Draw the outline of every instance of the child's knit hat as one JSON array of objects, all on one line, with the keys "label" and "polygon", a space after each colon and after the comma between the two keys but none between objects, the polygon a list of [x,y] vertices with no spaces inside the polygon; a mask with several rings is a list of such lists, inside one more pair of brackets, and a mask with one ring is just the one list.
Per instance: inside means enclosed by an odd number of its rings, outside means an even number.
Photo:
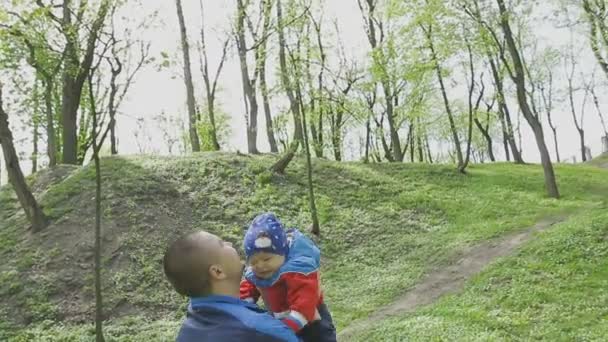
[{"label": "child's knit hat", "polygon": [[257,252],[264,252],[281,255],[285,256],[288,252],[288,244],[286,235],[283,224],[279,220],[273,213],[264,213],[257,216],[250,225],[245,236],[243,245],[247,259]]}]

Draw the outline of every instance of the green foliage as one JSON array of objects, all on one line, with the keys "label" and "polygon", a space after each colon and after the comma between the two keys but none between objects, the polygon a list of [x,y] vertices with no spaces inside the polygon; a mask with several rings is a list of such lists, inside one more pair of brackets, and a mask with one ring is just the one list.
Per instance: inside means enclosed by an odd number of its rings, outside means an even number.
[{"label": "green foliage", "polygon": [[[336,163],[319,159],[315,164],[315,185],[322,235],[323,269],[322,274],[325,294],[339,329],[389,302],[416,283],[425,272],[449,261],[463,249],[478,242],[529,226],[543,216],[571,211],[604,201],[608,187],[606,171],[592,167],[560,166],[556,170],[564,197],[560,202],[544,198],[541,167],[504,164],[473,165],[468,175],[459,175],[452,167],[399,164]],[[306,193],[305,162],[297,156],[285,176],[272,175],[267,171],[276,156],[237,156],[219,153],[202,153],[182,158],[140,157],[103,159],[104,205],[104,299],[112,319],[106,323],[109,341],[172,340],[183,317],[185,301],[171,290],[162,273],[161,261],[165,246],[177,236],[199,229],[209,230],[240,246],[244,227],[260,211],[275,211],[289,227],[298,227],[305,232],[310,223]],[[8,340],[91,340],[91,325],[77,323],[67,304],[89,313],[92,287],[89,256],[94,172],[86,166],[48,189],[41,197],[46,211],[53,214],[53,225],[40,235],[23,236],[25,221],[19,217],[16,202],[8,188],[0,189],[0,253],[7,262],[0,265],[0,327]],[[151,324],[142,326],[133,322],[142,319]],[[32,323],[23,324],[27,314]],[[143,311],[148,318],[137,317]]]}]

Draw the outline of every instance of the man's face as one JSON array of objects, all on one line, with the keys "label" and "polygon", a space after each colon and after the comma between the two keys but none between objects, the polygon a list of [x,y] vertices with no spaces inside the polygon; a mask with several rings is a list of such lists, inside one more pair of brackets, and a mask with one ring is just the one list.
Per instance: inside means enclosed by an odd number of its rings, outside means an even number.
[{"label": "man's face", "polygon": [[217,243],[219,248],[216,254],[218,258],[218,263],[223,269],[226,274],[227,278],[237,279],[241,279],[244,267],[244,263],[241,259],[238,253],[231,243],[223,240],[215,235],[215,239],[214,243]]}]

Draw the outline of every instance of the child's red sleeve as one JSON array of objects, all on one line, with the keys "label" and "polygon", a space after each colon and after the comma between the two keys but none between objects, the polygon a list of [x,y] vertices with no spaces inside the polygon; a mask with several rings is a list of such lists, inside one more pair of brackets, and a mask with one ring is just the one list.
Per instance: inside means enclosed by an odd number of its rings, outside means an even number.
[{"label": "child's red sleeve", "polygon": [[282,321],[296,332],[300,330],[310,322],[318,319],[317,310],[320,294],[319,275],[317,271],[308,275],[297,273],[289,273],[283,276],[287,287],[287,300],[290,312],[287,317]]},{"label": "child's red sleeve", "polygon": [[252,283],[246,279],[242,279],[240,286],[240,299],[253,303],[257,303],[258,300],[260,296],[260,294],[256,286]]}]

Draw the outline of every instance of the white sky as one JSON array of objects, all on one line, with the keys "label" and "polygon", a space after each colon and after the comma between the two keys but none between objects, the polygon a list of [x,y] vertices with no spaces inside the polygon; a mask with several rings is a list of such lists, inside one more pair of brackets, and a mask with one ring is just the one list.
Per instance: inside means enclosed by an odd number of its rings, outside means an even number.
[{"label": "white sky", "polygon": [[[117,124],[119,140],[119,153],[124,154],[135,154],[139,152],[135,131],[137,127],[136,118],[144,118],[146,133],[152,137],[147,144],[147,153],[167,153],[162,135],[151,118],[163,112],[186,119],[185,87],[181,78],[174,76],[182,74],[181,63],[175,68],[158,72],[154,66],[149,66],[139,74],[122,108]],[[238,59],[233,51],[224,68],[220,81],[219,102],[224,111],[230,115],[231,134],[228,149],[247,151],[242,87]],[[369,49],[356,0],[326,0],[325,27],[332,27],[333,17],[338,20],[342,39],[348,53],[359,58],[364,57]],[[145,39],[152,40],[152,55],[158,58],[163,50],[181,59],[180,40],[174,0],[145,0],[146,10],[158,10],[162,24],[146,32]],[[208,50],[213,73],[221,52],[221,41],[229,27],[236,4],[236,0],[204,0]],[[576,157],[580,161],[578,135],[573,124],[568,102],[555,103],[554,119],[558,127],[561,159]],[[182,0],[191,48],[192,71],[195,81],[197,101],[202,98],[203,91],[196,44],[199,39],[201,20],[198,0]],[[601,127],[591,100],[589,100],[584,126],[588,143],[594,156],[601,151]],[[547,21],[537,20],[534,28],[542,46],[559,46],[567,43],[568,35],[567,30],[557,30]],[[524,160],[535,163],[539,159],[533,135],[522,117],[524,152]],[[591,53],[585,36],[579,35],[575,39],[582,54],[579,61],[582,67],[588,72],[597,65]],[[260,106],[258,128],[258,148],[262,151],[268,151],[263,111]],[[465,101],[465,93],[456,89],[449,89],[451,99]],[[550,131],[547,125],[545,132],[548,147],[552,154],[554,150]],[[358,158],[358,146],[349,152],[345,150],[347,158]],[[495,140],[495,151],[502,156],[502,143]],[[335,37],[327,36],[326,45],[336,45]],[[545,4],[539,11],[548,14],[552,10]],[[141,11],[129,13],[135,21],[141,15]],[[268,70],[270,74],[276,67],[273,61],[269,61]],[[602,109],[608,114],[608,101],[602,101]],[[604,82],[605,76],[598,70],[598,81]],[[345,144],[358,142],[358,137],[351,137]],[[26,160],[23,164],[24,171],[29,171],[30,166]],[[512,109],[513,115],[517,115],[517,108],[513,102]],[[576,98],[578,109],[582,98]],[[598,92],[600,96],[605,92],[605,87]],[[2,184],[6,175],[2,171]],[[277,114],[277,108],[273,108],[273,114]],[[269,74],[270,82],[275,79]],[[557,68],[559,73],[564,68]]]}]

